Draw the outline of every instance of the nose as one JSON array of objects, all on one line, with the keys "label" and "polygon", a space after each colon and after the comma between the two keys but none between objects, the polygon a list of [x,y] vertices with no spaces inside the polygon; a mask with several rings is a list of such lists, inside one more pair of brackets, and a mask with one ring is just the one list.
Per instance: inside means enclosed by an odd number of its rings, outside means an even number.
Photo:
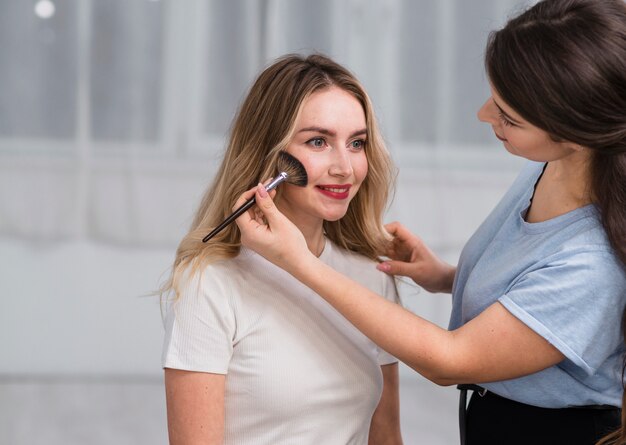
[{"label": "nose", "polygon": [[480,121],[488,123],[495,125],[499,122],[496,107],[491,97],[489,97],[477,112],[477,116]]},{"label": "nose", "polygon": [[336,148],[332,150],[332,161],[329,170],[329,174],[333,176],[346,177],[350,176],[353,170],[351,162],[350,155],[347,150],[344,150]]}]

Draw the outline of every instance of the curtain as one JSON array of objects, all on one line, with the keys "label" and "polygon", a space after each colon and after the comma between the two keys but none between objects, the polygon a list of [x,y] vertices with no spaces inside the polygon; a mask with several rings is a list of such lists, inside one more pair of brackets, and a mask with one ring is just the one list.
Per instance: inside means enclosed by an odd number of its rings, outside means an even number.
[{"label": "curtain", "polygon": [[[412,202],[417,195],[433,217],[422,226],[433,241],[442,245],[463,236],[441,229],[449,204],[440,199],[440,185],[470,180],[488,190],[492,183],[484,182],[484,172],[497,172],[514,164],[496,148],[489,128],[473,117],[490,92],[482,67],[483,48],[489,31],[502,25],[507,15],[529,3],[521,0],[267,0],[32,0],[4,0],[0,5],[0,110],[0,236],[33,239],[41,241],[88,240],[142,246],[173,246],[185,232],[201,194],[209,184],[221,157],[231,120],[255,76],[276,57],[291,52],[324,52],[352,70],[370,92],[387,143],[401,170],[397,199],[390,213],[411,220],[421,217]],[[42,15],[42,3],[49,9]]]}]

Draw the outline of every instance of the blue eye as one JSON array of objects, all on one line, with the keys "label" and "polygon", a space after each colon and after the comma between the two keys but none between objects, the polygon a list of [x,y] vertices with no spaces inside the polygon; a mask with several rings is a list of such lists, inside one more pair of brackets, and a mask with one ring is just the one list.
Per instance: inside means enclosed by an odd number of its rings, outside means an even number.
[{"label": "blue eye", "polygon": [[360,139],[351,142],[350,147],[353,149],[359,150],[364,148],[365,146],[365,140]]},{"label": "blue eye", "polygon": [[324,147],[326,141],[322,138],[318,137],[314,138],[313,138],[307,141],[307,145],[308,144],[316,148],[320,148]]}]

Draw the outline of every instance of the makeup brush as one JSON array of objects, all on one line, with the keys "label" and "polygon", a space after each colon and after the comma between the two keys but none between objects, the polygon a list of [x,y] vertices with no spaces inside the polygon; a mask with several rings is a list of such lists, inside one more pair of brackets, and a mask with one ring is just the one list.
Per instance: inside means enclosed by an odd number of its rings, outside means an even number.
[{"label": "makeup brush", "polygon": [[[265,186],[268,192],[277,187],[280,183],[284,182],[303,187],[307,185],[308,178],[306,170],[302,164],[298,159],[286,152],[282,151],[278,154],[277,163],[277,169],[280,173],[269,184]],[[201,240],[205,243],[221,231],[256,203],[255,197],[253,197],[247,201],[206,236]]]}]

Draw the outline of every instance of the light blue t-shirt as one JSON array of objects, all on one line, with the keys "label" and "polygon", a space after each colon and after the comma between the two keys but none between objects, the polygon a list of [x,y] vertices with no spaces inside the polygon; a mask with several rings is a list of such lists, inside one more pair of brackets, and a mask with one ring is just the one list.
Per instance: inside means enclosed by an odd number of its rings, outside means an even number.
[{"label": "light blue t-shirt", "polygon": [[524,220],[537,181],[543,169],[544,163],[529,162],[502,200],[468,242],[461,255],[453,288],[453,307],[449,329],[455,329],[468,322],[497,301],[515,316],[562,352],[566,359],[559,364],[529,376],[480,385],[499,395],[527,404],[552,408],[598,404],[621,406],[622,382],[621,376],[624,350],[620,326],[626,299],[626,272],[610,246],[599,219],[599,213],[594,205],[588,205],[544,222],[528,223]]}]

